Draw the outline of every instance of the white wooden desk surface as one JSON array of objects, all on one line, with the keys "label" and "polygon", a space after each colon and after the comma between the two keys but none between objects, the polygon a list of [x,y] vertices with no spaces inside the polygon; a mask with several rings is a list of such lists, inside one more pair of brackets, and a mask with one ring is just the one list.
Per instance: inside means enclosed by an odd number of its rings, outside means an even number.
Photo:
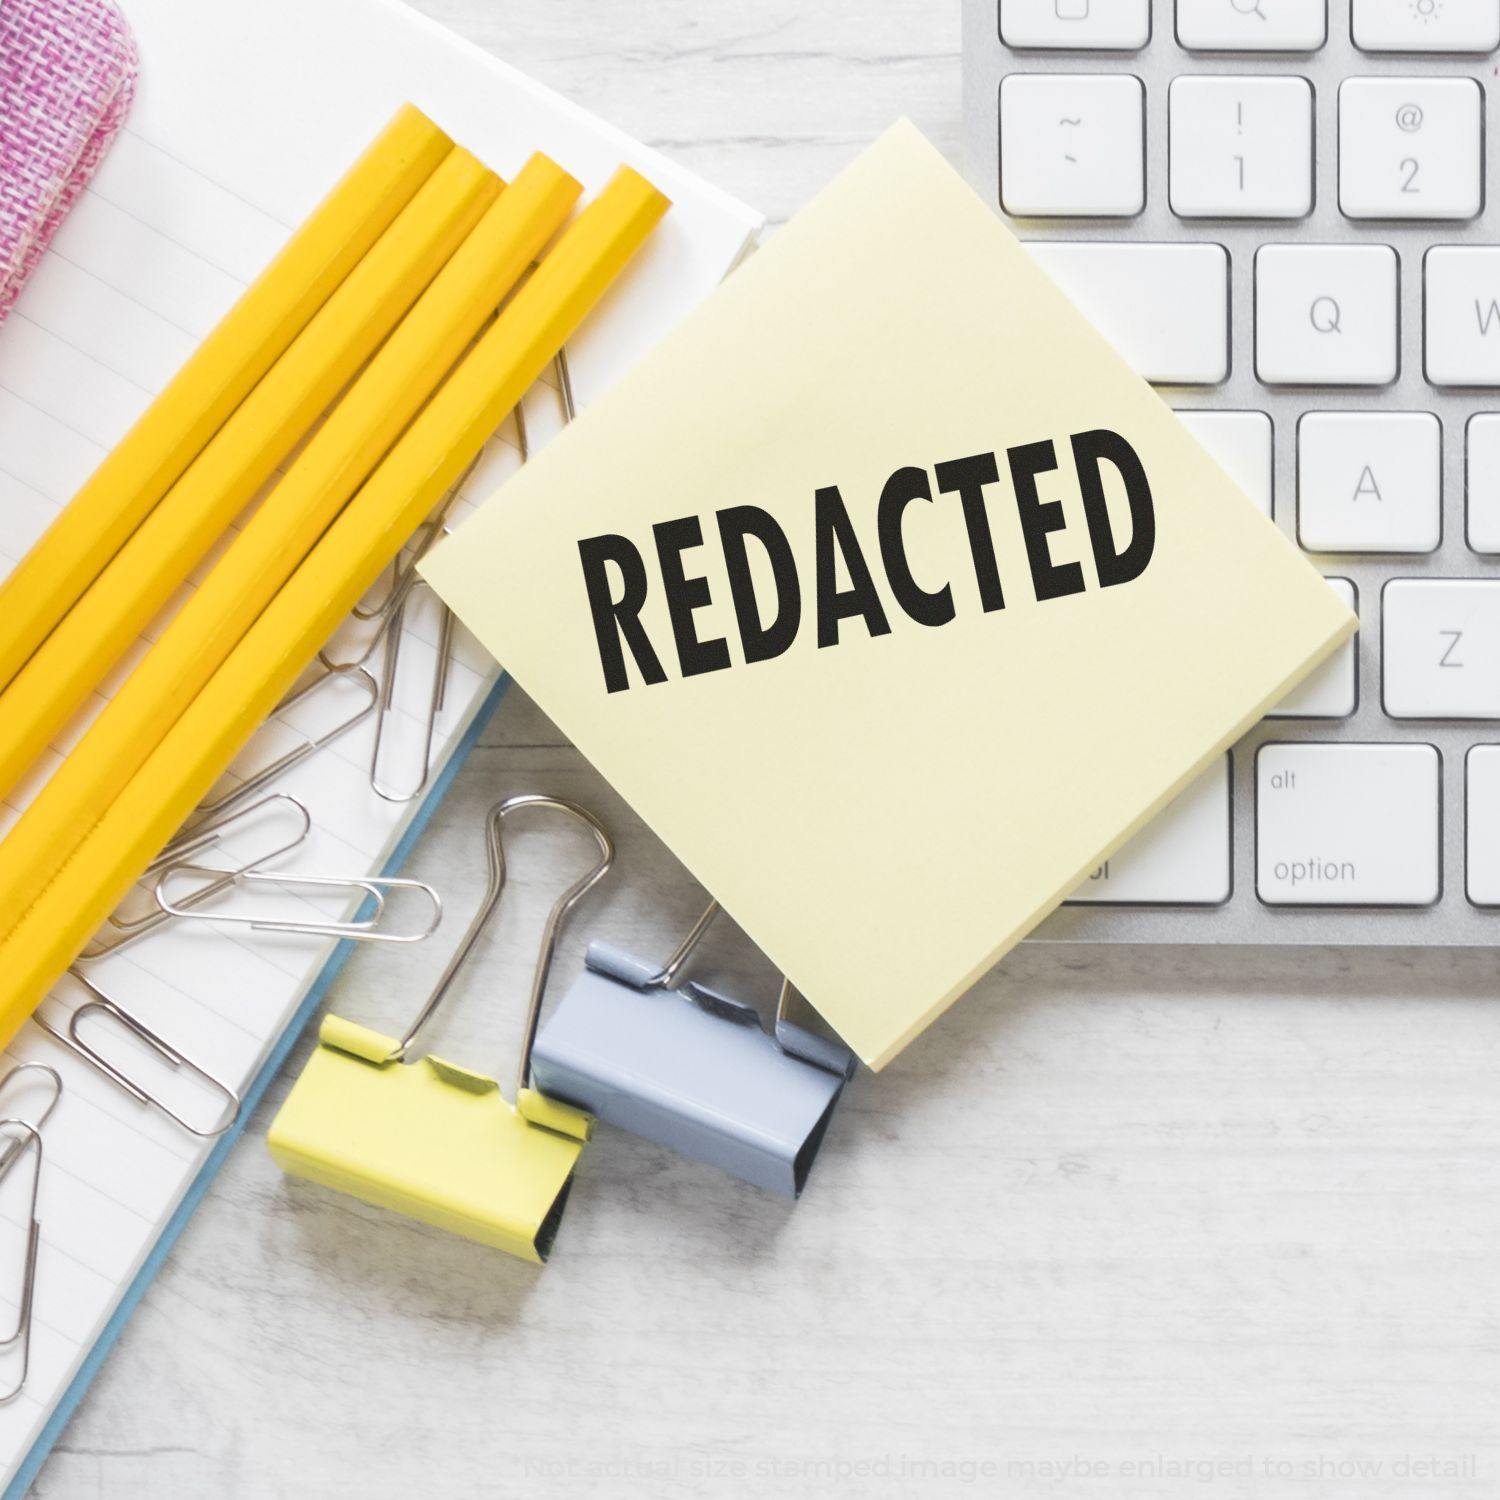
[{"label": "white wooden desk surface", "polygon": [[[1500,1495],[1500,985],[1491,955],[1031,950],[1019,952],[881,1077],[853,1085],[802,1203],[794,1208],[609,1131],[586,1154],[552,1264],[543,1271],[280,1176],[262,1143],[287,1081],[274,1088],[56,1450],[34,1491],[43,1497],[548,1495],[561,1497],[1049,1495],[1105,1500],[1187,1496],[1426,1500]],[[423,0],[433,14],[783,220],[893,117],[905,112],[954,154],[959,133],[957,0],[646,0]],[[696,914],[702,893],[519,693],[505,704],[423,843],[413,870],[450,892],[455,930],[481,885],[478,821],[494,798],[519,790],[556,790],[595,807],[621,842],[621,876],[580,926],[664,954]],[[518,894],[442,1040],[445,1052],[508,1076],[536,921],[572,848],[522,837],[515,851]],[[359,956],[334,994],[341,1013],[397,1028],[445,955]],[[752,993],[770,995],[772,978],[742,939],[719,950]],[[564,976],[580,961],[577,930],[560,959]]]}]

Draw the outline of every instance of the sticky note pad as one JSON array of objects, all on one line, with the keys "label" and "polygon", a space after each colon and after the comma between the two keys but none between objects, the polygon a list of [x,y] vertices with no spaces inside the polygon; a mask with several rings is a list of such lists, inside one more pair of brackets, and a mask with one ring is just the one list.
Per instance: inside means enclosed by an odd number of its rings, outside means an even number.
[{"label": "sticky note pad", "polygon": [[902,123],[882,137],[651,354],[429,557],[425,575],[492,652],[866,1062],[883,1066],[1355,628],[1355,618],[1292,545],[1259,513],[916,130]]}]

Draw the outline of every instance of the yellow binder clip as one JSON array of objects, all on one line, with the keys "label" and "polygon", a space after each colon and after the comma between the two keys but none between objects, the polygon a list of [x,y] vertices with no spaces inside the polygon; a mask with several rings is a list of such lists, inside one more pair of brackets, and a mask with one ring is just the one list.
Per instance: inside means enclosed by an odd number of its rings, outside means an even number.
[{"label": "yellow binder clip", "polygon": [[[527,793],[493,806],[486,821],[489,882],[483,902],[431,994],[400,1041],[330,1014],[321,1023],[318,1045],[269,1131],[270,1155],[284,1171],[541,1264],[550,1251],[582,1147],[593,1131],[590,1116],[545,1098],[530,1086],[531,1052],[559,930],[564,919],[611,867],[615,850],[603,827],[584,809],[561,799]],[[548,914],[533,975],[514,1106],[504,1098],[495,1079],[431,1055],[408,1064],[406,1053],[445,997],[499,903],[507,876],[501,824],[522,809],[546,809],[572,817],[591,831],[600,852],[596,864],[560,896]]]}]

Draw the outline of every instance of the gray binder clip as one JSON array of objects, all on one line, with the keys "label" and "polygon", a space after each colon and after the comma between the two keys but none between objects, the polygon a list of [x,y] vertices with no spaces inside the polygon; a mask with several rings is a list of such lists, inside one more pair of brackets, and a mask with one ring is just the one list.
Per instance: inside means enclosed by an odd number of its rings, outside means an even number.
[{"label": "gray binder clip", "polygon": [[660,969],[600,942],[589,945],[586,967],[535,1040],[532,1072],[541,1091],[621,1128],[787,1197],[799,1197],[855,1059],[848,1049],[792,1021],[791,1012],[799,997],[784,980],[774,1033],[766,1034],[755,1008],[703,985],[676,982],[719,909],[713,903],[666,965]]}]

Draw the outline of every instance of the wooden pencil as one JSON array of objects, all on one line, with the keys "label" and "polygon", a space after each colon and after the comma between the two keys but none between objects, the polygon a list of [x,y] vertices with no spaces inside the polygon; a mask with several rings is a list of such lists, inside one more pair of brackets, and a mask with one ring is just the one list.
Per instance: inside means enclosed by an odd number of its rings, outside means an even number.
[{"label": "wooden pencil", "polygon": [[568,214],[581,188],[555,162],[535,155],[483,216],[150,649],[0,844],[0,936],[11,928],[19,899],[50,878],[149,755],[405,428]]},{"label": "wooden pencil", "polygon": [[213,435],[406,205],[451,149],[452,142],[417,109],[405,106],[231,309],[0,586],[0,687],[11,679]]},{"label": "wooden pencil", "polygon": [[329,634],[370,586],[579,324],[666,211],[668,201],[638,174],[623,168],[567,230],[489,330],[485,333],[241,641],[55,875],[26,896],[20,920],[0,945],[0,1046],[6,1043],[276,705]]},{"label": "wooden pencil", "polygon": [[502,183],[467,152],[455,149],[443,162],[107,564],[0,694],[0,798],[9,793],[109,671],[154,619],[365,362],[369,359],[499,193]]}]

